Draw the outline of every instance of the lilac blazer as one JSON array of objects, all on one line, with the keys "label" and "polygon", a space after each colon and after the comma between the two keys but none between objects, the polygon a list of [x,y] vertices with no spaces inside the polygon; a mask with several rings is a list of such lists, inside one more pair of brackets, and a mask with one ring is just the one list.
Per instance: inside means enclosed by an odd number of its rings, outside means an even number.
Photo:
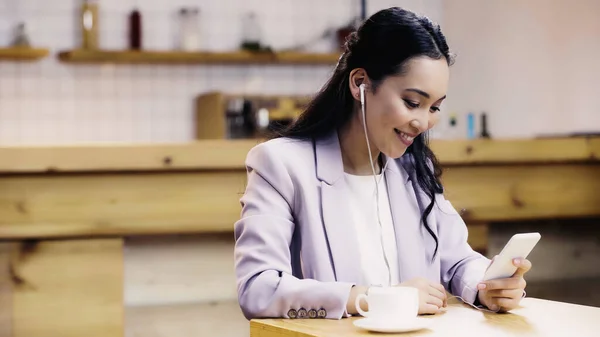
[{"label": "lilac blazer", "polygon": [[[353,228],[353,219],[346,200],[347,188],[345,181],[340,146],[336,132],[329,137],[314,142],[279,138],[259,144],[248,153],[246,161],[248,179],[246,190],[240,201],[242,206],[241,217],[235,224],[235,267],[239,303],[246,319],[276,317],[286,318],[291,310],[319,310],[326,318],[337,319],[347,316],[346,305],[350,290],[361,279],[357,246],[358,239]],[[436,206],[429,215],[428,222],[439,239],[438,255],[432,260],[436,242],[420,222],[420,215],[430,200],[420,189],[412,172],[409,154],[388,163],[385,174],[396,236],[399,265],[399,278],[402,282],[417,277],[423,277],[442,284],[451,293],[473,304],[477,292],[476,287],[490,261],[470,248],[467,242],[467,229],[460,216],[442,195],[436,196]]]}]

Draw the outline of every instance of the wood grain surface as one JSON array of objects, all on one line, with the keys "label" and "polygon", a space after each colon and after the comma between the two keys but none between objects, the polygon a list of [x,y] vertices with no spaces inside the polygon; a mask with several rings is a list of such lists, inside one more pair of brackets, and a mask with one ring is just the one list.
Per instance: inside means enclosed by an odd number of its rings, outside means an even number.
[{"label": "wood grain surface", "polygon": [[29,241],[18,243],[0,243],[0,267],[4,270],[8,270],[8,284],[5,275],[0,275],[2,282],[0,299],[9,301],[1,305],[0,322],[10,321],[9,327],[1,328],[0,333],[10,328],[10,333],[1,336],[22,337],[51,337],[88,336],[93,337],[122,336],[124,328],[123,293],[123,239],[96,239],[90,240]]},{"label": "wood grain surface", "polygon": [[254,52],[246,51],[224,52],[197,52],[163,51],[95,50],[73,50],[69,51],[64,51],[59,53],[59,58],[62,62],[71,63],[102,64],[106,63],[121,64],[163,64],[167,65],[190,64],[272,64],[315,65],[321,64],[334,66],[340,56],[338,53],[312,53],[290,52]]},{"label": "wood grain surface", "polygon": [[418,336],[503,337],[523,336],[566,337],[570,336],[587,337],[597,337],[600,332],[600,308],[589,307],[529,298],[522,300],[522,306],[507,314],[499,314],[482,312],[455,301],[450,305],[444,313],[425,317],[432,320],[431,325],[426,329],[415,332],[398,334],[377,334],[357,328],[353,325],[353,321],[361,318],[353,318],[337,320],[312,319],[298,320],[272,319],[262,320],[252,320],[250,337],[327,337],[380,336],[396,336],[411,337]]},{"label": "wood grain surface", "polygon": [[[156,144],[126,145],[122,144],[102,145],[12,147],[0,147],[0,172],[10,173],[81,172],[131,171],[216,170],[244,170],[244,162],[248,151],[263,140],[257,139],[235,140],[211,139],[179,144]],[[442,164],[447,167],[465,165],[505,165],[528,164],[569,163],[600,163],[600,138],[582,139],[567,139],[480,140],[433,140],[431,146]]]},{"label": "wood grain surface", "polygon": [[33,61],[44,58],[49,55],[49,50],[44,48],[15,47],[9,47],[7,48],[0,48],[0,61],[4,60],[15,61]]},{"label": "wood grain surface", "polygon": [[[241,208],[239,200],[245,190],[246,172],[241,170],[223,171],[144,173],[69,174],[59,175],[12,175],[0,176],[0,238],[10,239],[79,237],[231,232],[234,224],[239,218]],[[447,197],[468,224],[515,220],[600,216],[600,165],[589,164],[563,165],[459,166],[447,169],[443,177]],[[475,246],[487,246],[482,240],[488,235],[483,231],[473,233],[471,243]]]}]

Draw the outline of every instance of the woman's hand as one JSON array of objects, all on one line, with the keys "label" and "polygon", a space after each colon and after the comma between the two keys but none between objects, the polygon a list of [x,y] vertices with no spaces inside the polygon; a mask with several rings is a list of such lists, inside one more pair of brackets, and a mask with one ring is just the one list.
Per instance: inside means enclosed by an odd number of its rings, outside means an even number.
[{"label": "woman's hand", "polygon": [[499,279],[482,282],[478,286],[479,291],[478,296],[479,302],[491,310],[495,311],[506,312],[516,308],[519,304],[524,294],[526,283],[523,277],[532,267],[531,262],[526,259],[514,259],[513,264],[519,268],[511,278]]},{"label": "woman's hand", "polygon": [[447,306],[447,295],[445,289],[441,284],[433,282],[424,278],[415,278],[400,284],[400,286],[416,287],[419,291],[419,314],[434,314],[439,312],[441,308]]}]

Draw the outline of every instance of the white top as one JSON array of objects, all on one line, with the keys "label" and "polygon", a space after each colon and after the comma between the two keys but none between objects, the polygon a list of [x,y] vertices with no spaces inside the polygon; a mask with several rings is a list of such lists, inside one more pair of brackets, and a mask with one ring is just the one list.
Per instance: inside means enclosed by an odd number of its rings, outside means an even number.
[{"label": "white top", "polygon": [[395,233],[384,175],[376,175],[379,188],[379,210],[381,227],[378,220],[377,212],[375,181],[373,175],[363,176],[344,174],[351,193],[349,197],[350,203],[349,211],[353,213],[355,228],[358,240],[358,247],[361,258],[361,270],[363,285],[377,285],[386,286],[390,285],[388,270],[384,256],[384,250],[391,272],[391,285],[399,284],[398,260]]}]

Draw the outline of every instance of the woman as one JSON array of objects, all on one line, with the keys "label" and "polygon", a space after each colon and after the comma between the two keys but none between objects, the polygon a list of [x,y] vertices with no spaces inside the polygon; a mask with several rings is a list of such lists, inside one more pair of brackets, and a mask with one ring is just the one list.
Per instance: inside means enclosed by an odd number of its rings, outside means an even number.
[{"label": "woman", "polygon": [[312,318],[319,317],[337,319],[355,314],[354,300],[358,294],[367,292],[370,286],[411,286],[419,289],[421,315],[435,313],[447,305],[446,291],[473,305],[486,307],[495,311],[506,311],[516,307],[524,293],[525,283],[522,276],[531,266],[528,260],[520,261],[518,272],[511,278],[479,283],[490,261],[470,248],[465,224],[443,195],[438,164],[426,141],[426,132],[436,124],[448,85],[451,56],[444,36],[438,27],[426,18],[399,8],[391,8],[374,14],[349,39],[333,75],[297,121],[276,138],[256,146],[247,155],[248,182],[242,203],[241,219],[235,224],[235,259],[240,307],[248,319],[261,317]]}]

